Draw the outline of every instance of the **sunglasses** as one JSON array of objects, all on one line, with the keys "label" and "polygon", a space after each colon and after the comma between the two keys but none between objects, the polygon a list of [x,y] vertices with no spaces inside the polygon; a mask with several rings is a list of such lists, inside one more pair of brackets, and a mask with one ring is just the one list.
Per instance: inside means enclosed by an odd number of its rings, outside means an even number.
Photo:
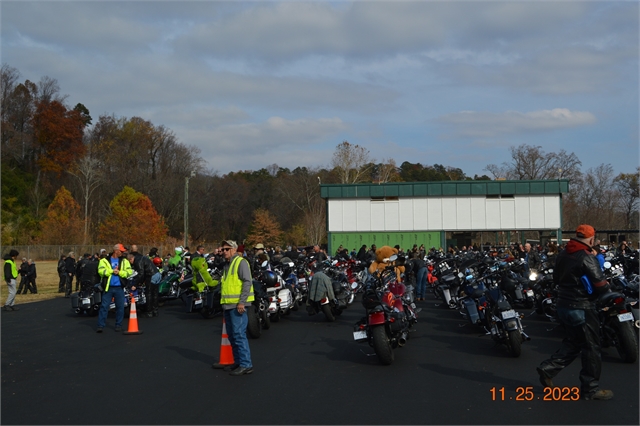
[{"label": "sunglasses", "polygon": [[228,251],[232,249],[231,247],[225,247],[220,249],[223,251]]}]

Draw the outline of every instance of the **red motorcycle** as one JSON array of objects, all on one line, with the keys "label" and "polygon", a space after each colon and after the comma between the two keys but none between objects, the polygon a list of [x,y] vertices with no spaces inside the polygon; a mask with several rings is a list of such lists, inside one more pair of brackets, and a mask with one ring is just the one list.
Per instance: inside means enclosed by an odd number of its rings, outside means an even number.
[{"label": "red motorcycle", "polygon": [[[406,345],[412,327],[417,321],[417,314],[420,309],[415,306],[412,286],[406,286],[402,283],[397,281],[394,266],[389,266],[379,274],[372,276],[362,297],[362,302],[367,314],[354,326],[354,341],[367,341],[373,348],[381,363],[389,366],[394,360],[394,349]],[[390,258],[390,262],[394,261],[395,255]]]}]

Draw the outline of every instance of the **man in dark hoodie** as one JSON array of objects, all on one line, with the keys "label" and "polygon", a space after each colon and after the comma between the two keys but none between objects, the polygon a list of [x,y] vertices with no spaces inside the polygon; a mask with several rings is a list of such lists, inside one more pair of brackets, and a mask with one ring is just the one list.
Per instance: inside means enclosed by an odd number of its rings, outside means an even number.
[{"label": "man in dark hoodie", "polygon": [[[607,400],[613,398],[613,391],[600,389],[599,384],[601,369],[601,353],[598,315],[594,305],[594,299],[610,290],[596,257],[591,253],[595,238],[595,231],[592,226],[584,224],[577,228],[576,237],[570,240],[565,250],[558,255],[554,269],[554,281],[558,286],[557,315],[564,327],[566,336],[561,347],[548,359],[542,362],[537,369],[543,387],[554,387],[552,380],[559,372],[581,355],[582,367],[580,374],[581,387],[580,392],[581,398],[587,400]],[[591,284],[593,294],[589,294],[583,282],[585,276]]]}]

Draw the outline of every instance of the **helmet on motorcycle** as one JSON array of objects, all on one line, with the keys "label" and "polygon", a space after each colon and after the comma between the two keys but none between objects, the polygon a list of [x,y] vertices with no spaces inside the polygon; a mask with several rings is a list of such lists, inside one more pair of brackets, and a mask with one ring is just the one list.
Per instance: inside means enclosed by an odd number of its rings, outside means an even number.
[{"label": "helmet on motorcycle", "polygon": [[264,271],[262,275],[263,277],[262,281],[269,287],[275,287],[277,283],[277,278],[276,274],[272,271]]},{"label": "helmet on motorcycle", "polygon": [[152,261],[156,267],[160,267],[162,264],[162,258],[158,257],[154,257],[152,260]]}]

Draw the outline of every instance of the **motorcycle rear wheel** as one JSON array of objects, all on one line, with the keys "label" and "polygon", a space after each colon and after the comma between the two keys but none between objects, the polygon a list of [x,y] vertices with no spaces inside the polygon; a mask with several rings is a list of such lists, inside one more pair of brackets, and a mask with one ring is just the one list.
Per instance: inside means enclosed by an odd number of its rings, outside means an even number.
[{"label": "motorcycle rear wheel", "polygon": [[509,348],[510,354],[514,357],[519,357],[521,354],[521,349],[522,337],[519,330],[512,330],[508,332],[508,339],[507,343]]},{"label": "motorcycle rear wheel", "polygon": [[330,322],[334,322],[336,319],[332,311],[332,309],[329,303],[323,305],[321,305],[321,309],[324,315],[325,315],[326,321]]},{"label": "motorcycle rear wheel", "polygon": [[260,325],[260,319],[258,314],[257,309],[254,305],[249,305],[247,311],[248,318],[247,331],[248,336],[255,339],[259,338],[261,334],[262,329]]},{"label": "motorcycle rear wheel", "polygon": [[394,354],[392,346],[390,341],[387,335],[384,325],[379,325],[371,327],[371,336],[374,350],[380,361],[383,365],[390,365],[394,360]]},{"label": "motorcycle rear wheel", "polygon": [[260,316],[262,320],[261,322],[262,328],[266,330],[270,328],[271,322],[270,317],[267,311],[265,310],[264,310],[260,312]]},{"label": "motorcycle rear wheel", "polygon": [[615,331],[617,336],[618,344],[616,348],[620,356],[625,363],[635,363],[638,357],[638,345],[633,328],[632,322],[628,321],[624,322],[618,322],[615,327]]}]

